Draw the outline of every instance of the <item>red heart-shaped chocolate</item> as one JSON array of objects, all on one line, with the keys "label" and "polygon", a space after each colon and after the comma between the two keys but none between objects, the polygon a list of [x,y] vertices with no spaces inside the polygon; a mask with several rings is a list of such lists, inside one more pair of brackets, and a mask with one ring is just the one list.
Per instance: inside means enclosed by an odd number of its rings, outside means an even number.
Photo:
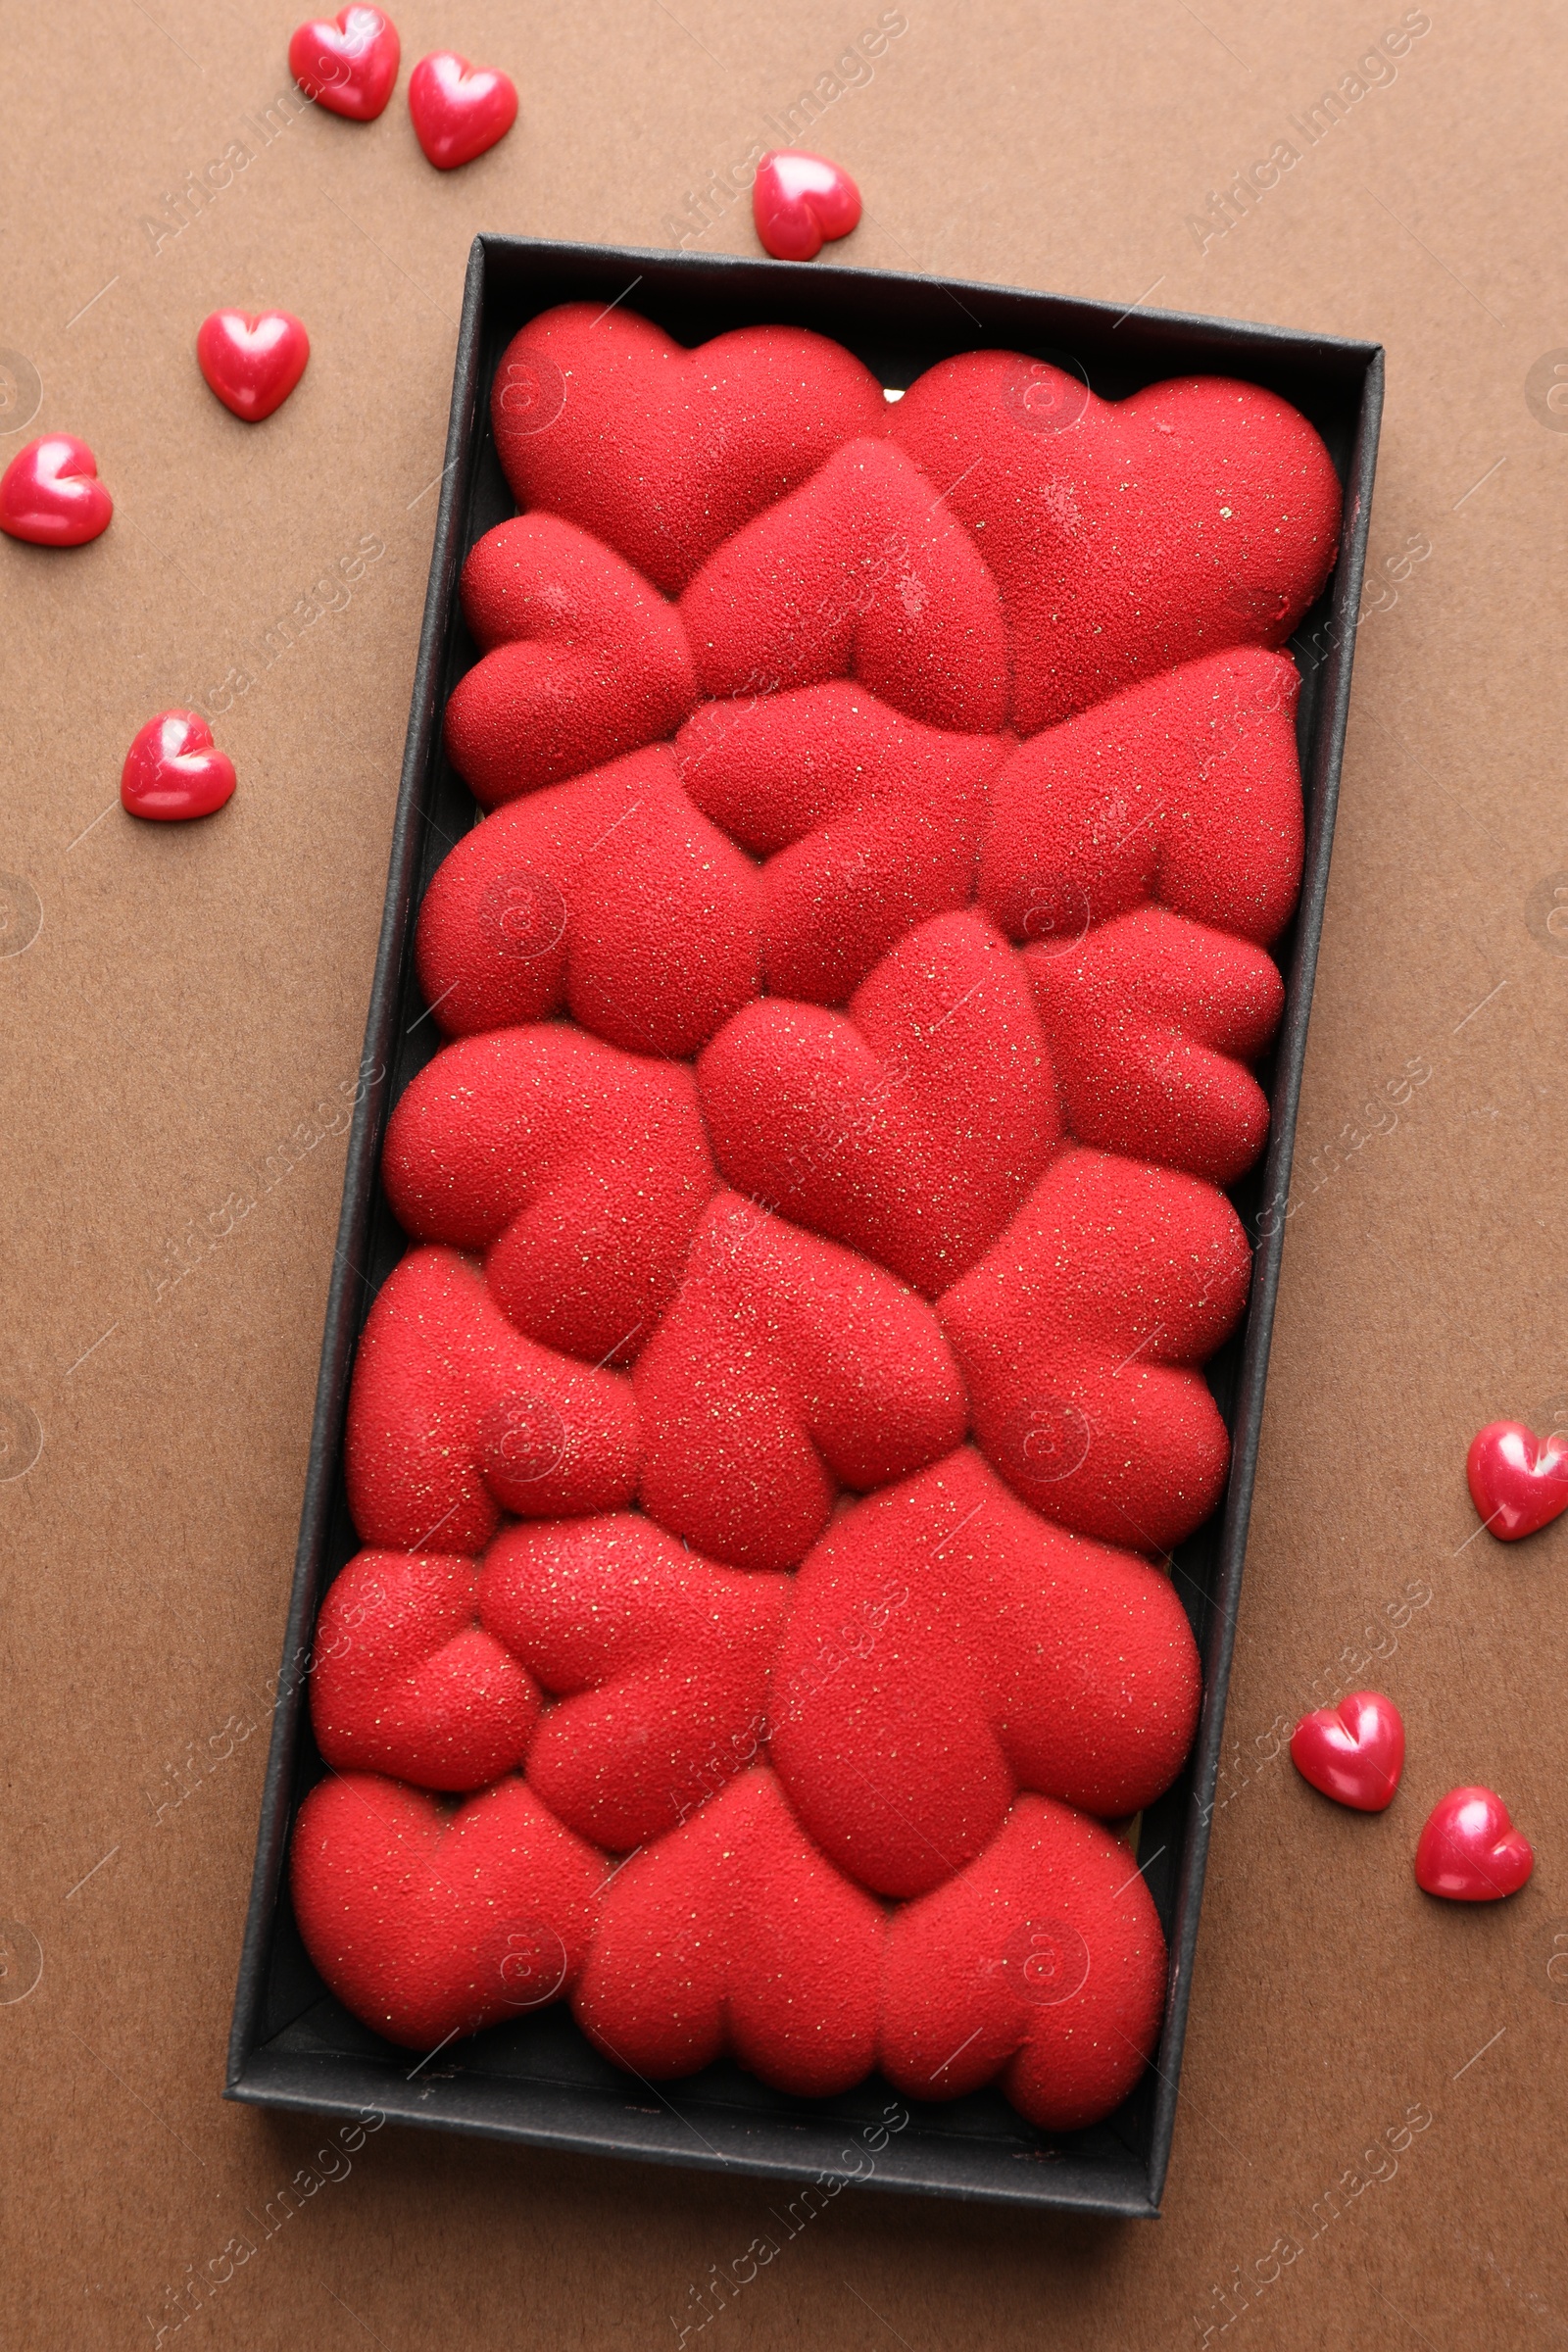
[{"label": "red heart-shaped chocolate", "polygon": [[768,1701],[772,1762],[800,1819],[834,1865],[882,1895],[923,1894],[980,1852],[998,1833],[1020,1788],[1044,1793],[1103,1816],[1126,1816],[1155,1799],[1181,1768],[1197,1718],[1200,1685],[1196,1643],[1170,1580],[1139,1558],[1061,1533],[1016,1501],[969,1446],[933,1467],[858,1504],[835,1521],[799,1570]]},{"label": "red heart-shaped chocolate", "polygon": [[643,1506],[654,1519],[712,1557],[746,1568],[786,1569],[797,1565],[826,1525],[839,1486],[860,1491],[899,1478],[951,1450],[963,1436],[963,1387],[931,1308],[879,1266],[761,1210],[734,1193],[719,1193],[705,1213],[676,1300],[639,1358],[632,1377],[641,1416]]},{"label": "red heart-shaped chocolate", "polygon": [[1136,2083],[1157,2042],[1166,1973],[1165,1941],[1143,1875],[1126,1845],[1085,1815],[1041,1797],[1020,1796],[993,1844],[947,1884],[892,1912],[887,1936],[879,2057],[885,2074],[907,2097],[959,2098],[996,2078],[1018,2112],[1047,2130],[1075,2130],[1105,2115]]},{"label": "red heart-shaped chocolate", "polygon": [[313,1727],[322,1758],[335,1769],[375,1771],[433,1790],[480,1789],[520,1765],[539,1718],[540,1692],[514,1653],[478,1623],[478,1570],[467,1558],[365,1550],[335,1579],[320,1612],[312,1654],[311,1694]]},{"label": "red heart-shaped chocolate", "polygon": [[1512,1826],[1507,1807],[1494,1792],[1481,1786],[1465,1786],[1447,1792],[1433,1809],[1420,1835],[1414,1865],[1418,1885],[1430,1894],[1452,1900],[1474,1902],[1499,1900],[1517,1891],[1531,1877],[1535,1857],[1529,1841]]},{"label": "red heart-shaped chocolate", "polygon": [[0,530],[15,539],[46,547],[72,547],[88,543],[104,531],[113,515],[113,501],[105,484],[98,477],[94,454],[85,442],[71,434],[50,434],[31,441],[11,461],[0,477]]},{"label": "red heart-shaped chocolate", "polygon": [[512,1777],[458,1806],[381,1776],[358,1773],[330,1776],[308,1794],[296,1822],[290,1855],[294,1912],[311,1958],[332,1991],[359,2017],[396,2044],[424,2051],[569,1993],[586,1957],[604,1858],[564,1829],[522,1781]]},{"label": "red heart-shaped chocolate", "polygon": [[223,405],[244,421],[257,422],[271,415],[287,400],[303,374],[310,356],[309,336],[302,322],[291,314],[275,310],[255,314],[223,309],[208,316],[197,333],[197,357],[205,380]]},{"label": "red heart-shaped chocolate", "polygon": [[541,1347],[518,1331],[493,1299],[477,1267],[449,1248],[420,1248],[405,1257],[380,1289],[362,1335],[347,1417],[344,1475],[355,1525],[368,1544],[392,1549],[477,1552],[495,1534],[502,1507],[530,1518],[613,1509],[632,1499],[638,1469],[638,1415],[630,1385],[622,1376]]},{"label": "red heart-shaped chocolate", "polygon": [[620,557],[577,528],[548,515],[525,515],[497,526],[478,541],[464,565],[461,593],[465,618],[486,655],[460,682],[447,707],[444,740],[454,763],[487,809],[670,735],[696,705],[697,688],[690,652],[677,615]]},{"label": "red heart-shaped chocolate", "polygon": [[471,161],[497,143],[511,128],[517,115],[517,92],[510,76],[495,68],[475,67],[454,52],[435,52],[419,60],[411,75],[408,93],[409,109],[419,144],[428,162],[446,172]]},{"label": "red heart-shaped chocolate", "polygon": [[396,81],[401,52],[397,29],[378,8],[355,5],[342,10],[334,20],[313,20],[298,25],[289,42],[289,67],[306,96],[329,111],[356,122],[374,121],[385,109]]},{"label": "red heart-shaped chocolate", "polygon": [[1277,395],[1253,384],[1208,375],[1156,383],[1118,403],[1100,400],[1072,375],[1011,353],[969,352],[930,368],[895,406],[888,428],[974,536],[1001,588],[1011,633],[1014,727],[1026,736],[1155,673],[1230,646],[1282,646],[1321,590],[1336,558],[1341,491],[1326,446],[1305,417]]},{"label": "red heart-shaped chocolate", "polygon": [[986,807],[986,782],[1005,749],[1005,738],[962,735],[908,719],[858,686],[837,681],[797,692],[703,705],[674,743],[683,783],[697,806],[741,848],[763,859],[760,913],[764,974],[771,994],[823,1004],[842,1004],[906,934],[932,915],[965,907],[972,894],[974,859]]},{"label": "red heart-shaped chocolate", "polygon": [[1367,1813],[1385,1810],[1397,1790],[1404,1762],[1405,1737],[1401,1716],[1392,1700],[1379,1691],[1365,1690],[1350,1693],[1337,1705],[1312,1711],[1299,1720],[1289,1746],[1294,1764],[1310,1785],[1343,1805]]},{"label": "red heart-shaped chocolate", "polygon": [[612,1852],[628,1852],[674,1829],[747,1766],[765,1745],[764,1716],[770,1672],[792,1592],[789,1578],[713,1565],[636,1513],[518,1525],[498,1536],[485,1557],[480,1592],[481,1622],[558,1697],[528,1749],[528,1783],[567,1827]]},{"label": "red heart-shaped chocolate", "polygon": [[1034,1511],[1084,1534],[1137,1550],[1166,1551],[1200,1525],[1219,1500],[1229,1461],[1229,1438],[1199,1369],[1233,1328],[1245,1305],[1251,1260],[1240,1219],[1221,1193],[1175,1171],[1064,1145],[995,1248],[938,1301],[938,1314],[968,1385],[973,1432],[987,1457]]},{"label": "red heart-shaped chocolate", "polygon": [[208,723],[197,713],[171,710],[147,721],[134,738],[123,764],[121,786],[122,804],[130,814],[149,819],[177,821],[204,816],[222,807],[235,791],[236,779],[231,760],[216,748]]},{"label": "red heart-shaped chocolate", "polygon": [[825,240],[838,240],[853,231],[861,218],[861,201],[856,182],[842,167],[808,152],[784,150],[765,154],[758,167],[753,188],[753,208],[757,233],[765,250],[776,259],[806,261],[815,257]]},{"label": "red heart-shaped chocolate", "polygon": [[1130,689],[1033,738],[1004,760],[994,774],[978,880],[978,901],[1012,941],[1059,951],[1074,946],[1089,929],[1153,901],[1194,921],[1265,945],[1275,938],[1295,908],[1304,835],[1294,723],[1299,680],[1288,657],[1247,647],[1194,662]]},{"label": "red heart-shaped chocolate", "polygon": [[1270,956],[1250,943],[1150,906],[1093,929],[1077,944],[1027,947],[1024,956],[1071,1130],[1086,1144],[1181,1168],[1223,1187],[1232,1183],[1257,1158],[1268,1132],[1268,1101],[1245,1064],[1260,1055],[1276,1028],[1284,1004],[1284,984]]},{"label": "red heart-shaped chocolate", "polygon": [[971,539],[932,496],[930,484],[903,453],[883,439],[867,438],[832,454],[809,482],[743,526],[709,562],[681,597],[680,610],[705,693],[725,698],[749,693],[763,679],[768,694],[851,674],[906,715],[932,725],[973,733],[998,730],[1006,722],[1009,683],[1006,627],[997,585]]},{"label": "red heart-shaped chocolate", "polygon": [[580,2025],[609,2057],[655,2080],[689,2074],[729,2052],[769,2084],[798,2094],[825,2095],[857,2082],[875,2064],[884,1915],[875,1901],[833,1870],[799,1826],[770,1771],[755,1766],[689,1820],[625,1866],[612,1882],[573,2006]]},{"label": "red heart-shaped chocolate", "polygon": [[702,1046],[759,989],[759,880],[750,859],[702,815],[684,791],[670,747],[657,745],[503,808],[465,837],[439,868],[421,907],[415,949],[419,979],[437,1026],[458,1034],[549,1017],[564,1006],[594,1034],[631,1053],[686,1055]]},{"label": "red heart-shaped chocolate", "polygon": [[1500,1541],[1514,1542],[1541,1530],[1568,1509],[1568,1436],[1554,1431],[1544,1443],[1524,1424],[1498,1421],[1483,1427],[1472,1442],[1467,1458],[1467,1477],[1472,1499],[1489,1532]]},{"label": "red heart-shaped chocolate", "polygon": [[413,1080],[391,1114],[383,1155],[383,1183],[399,1220],[416,1239],[488,1250],[486,1276],[490,1293],[530,1339],[598,1364],[633,1361],[673,1299],[703,1209],[717,1187],[689,1069],[624,1054],[564,1024],[495,1031],[449,1046]]},{"label": "red heart-shaped chocolate", "polygon": [[736,1188],[769,1200],[792,1218],[867,1254],[931,1296],[947,1287],[993,1243],[1045,1166],[1061,1131],[1053,1075],[1023,964],[983,915],[967,910],[933,918],[906,936],[857,990],[845,1014],[771,997],[742,1008],[708,1048],[698,1065],[703,1103],[719,1165]]},{"label": "red heart-shaped chocolate", "polygon": [[747,520],[808,477],[843,442],[886,432],[887,411],[877,379],[843,347],[803,329],[738,329],[688,352],[647,320],[623,309],[582,303],[545,311],[519,332],[498,363],[492,390],[492,420],[501,461],[519,506],[560,514],[612,546],[665,594],[679,593],[715,549]]}]

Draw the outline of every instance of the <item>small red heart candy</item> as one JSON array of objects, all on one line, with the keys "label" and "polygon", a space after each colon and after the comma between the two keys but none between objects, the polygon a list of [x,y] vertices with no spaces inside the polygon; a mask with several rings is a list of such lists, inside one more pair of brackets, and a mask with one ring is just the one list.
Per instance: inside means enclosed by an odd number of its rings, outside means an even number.
[{"label": "small red heart candy", "polygon": [[253,314],[224,309],[207,317],[197,335],[197,355],[203,375],[214,393],[238,418],[253,422],[265,419],[286,401],[303,374],[310,355],[309,337],[302,322],[288,312],[274,311]]},{"label": "small red heart candy", "polygon": [[499,70],[473,66],[454,52],[436,52],[420,60],[411,75],[408,94],[410,111],[418,141],[427,159],[439,170],[452,170],[469,162],[498,142],[512,126],[517,114],[517,92],[511,78]]},{"label": "small red heart candy", "polygon": [[1531,1876],[1535,1857],[1529,1841],[1513,1827],[1506,1806],[1494,1792],[1481,1786],[1464,1786],[1450,1791],[1432,1809],[1418,1843],[1414,1868],[1418,1885],[1429,1894],[1458,1901],[1479,1902],[1499,1900],[1519,1890]]},{"label": "small red heart candy", "polygon": [[122,768],[121,801],[128,812],[139,817],[171,821],[200,817],[212,813],[226,803],[235,791],[236,775],[229,758],[215,747],[208,723],[196,713],[174,710],[151,718],[135,736]]},{"label": "small red heart candy", "polygon": [[861,200],[857,185],[845,170],[824,158],[801,151],[777,151],[763,156],[754,182],[754,217],[758,234],[765,250],[775,258],[803,261],[816,257],[824,241],[841,239],[857,226],[861,217]]},{"label": "small red heart candy", "polygon": [[97,477],[95,457],[86,443],[71,434],[51,434],[32,441],[14,458],[0,479],[0,529],[14,538],[42,546],[68,547],[85,544],[100,535],[112,518],[113,503],[108,489]]},{"label": "small red heart candy", "polygon": [[401,51],[397,29],[377,8],[354,5],[340,12],[335,20],[313,20],[298,26],[290,40],[288,54],[290,69],[307,97],[335,114],[361,122],[376,119],[388,103],[398,73]]},{"label": "small red heart candy", "polygon": [[1397,1790],[1404,1759],[1405,1736],[1401,1716],[1392,1700],[1376,1690],[1349,1693],[1337,1707],[1325,1707],[1306,1714],[1298,1723],[1291,1740],[1292,1760],[1308,1784],[1343,1805],[1368,1812],[1385,1810]]},{"label": "small red heart candy", "polygon": [[1538,1531],[1568,1510],[1568,1437],[1555,1432],[1543,1444],[1526,1425],[1497,1421],[1483,1428],[1472,1442],[1467,1458],[1467,1476],[1472,1498],[1490,1532],[1501,1541],[1514,1542]]}]

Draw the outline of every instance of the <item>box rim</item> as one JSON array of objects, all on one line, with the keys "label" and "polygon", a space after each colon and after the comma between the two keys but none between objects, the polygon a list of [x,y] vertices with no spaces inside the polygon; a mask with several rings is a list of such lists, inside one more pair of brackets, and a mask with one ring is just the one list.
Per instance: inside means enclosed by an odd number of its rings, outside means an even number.
[{"label": "box rim", "polygon": [[578,241],[528,238],[485,230],[475,236],[469,255],[497,253],[655,263],[662,268],[691,265],[719,278],[732,273],[763,282],[788,276],[803,284],[846,286],[869,282],[956,295],[969,293],[988,299],[1003,297],[1027,303],[1047,301],[1095,320],[1109,319],[1111,332],[1132,318],[1190,334],[1195,329],[1267,349],[1277,343],[1367,362],[1384,357],[1386,348],[1379,342],[1212,314],[1117,305],[1101,299],[996,282],[952,278],[909,270],[888,270],[823,259],[808,263],[778,262],[758,255],[693,254],[681,249],[607,246]]}]

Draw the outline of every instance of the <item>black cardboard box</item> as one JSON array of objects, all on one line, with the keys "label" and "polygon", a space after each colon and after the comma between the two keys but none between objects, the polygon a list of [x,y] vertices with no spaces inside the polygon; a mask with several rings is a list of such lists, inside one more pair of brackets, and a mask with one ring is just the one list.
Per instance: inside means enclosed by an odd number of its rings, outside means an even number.
[{"label": "black cardboard box", "polygon": [[[225,2096],[333,2115],[374,2108],[396,2120],[549,2147],[801,2180],[854,2172],[881,2187],[1122,2216],[1157,2215],[1169,2155],[1265,1382],[1309,1004],[1323,915],[1383,390],[1380,347],[1282,330],[849,268],[564,245],[485,235],[475,241],[466,277],[444,474],[365,1046],[367,1084],[355,1113],[327,1311],[300,1537],[235,2004]],[[1291,646],[1303,674],[1298,731],[1308,827],[1299,908],[1274,952],[1288,980],[1285,1016],[1263,1079],[1273,1110],[1267,1158],[1231,1196],[1255,1243],[1252,1290],[1244,1325],[1206,1370],[1234,1446],[1224,1505],[1177,1553],[1178,1585],[1202,1656],[1204,1694],[1198,1735],[1183,1775],[1143,1820],[1146,1877],[1170,1945],[1170,1989],[1156,2061],[1114,2115],[1086,2132],[1053,2137],[1026,2124],[995,2090],[941,2106],[898,2099],[878,2077],[839,2098],[811,2102],[771,2092],[729,2062],[666,2086],[631,2080],[598,2055],[560,2004],[416,2061],[358,2024],[326,1990],[304,1950],[287,1891],[287,1843],[298,1805],[322,1772],[305,1704],[313,1630],[324,1590],[359,1546],[345,1500],[340,1452],[354,1350],[372,1297],[406,1247],[376,1175],[389,1108],[441,1043],[413,977],[414,919],[435,867],[475,819],[474,803],[441,751],[441,716],[452,686],[478,656],[458,612],[457,575],[471,544],[514,511],[489,428],[489,385],[501,351],[532,315],[570,300],[628,301],[686,346],[749,323],[804,325],[841,341],[889,388],[905,387],[936,362],[970,348],[1004,347],[1076,369],[1100,396],[1117,399],[1165,376],[1209,372],[1249,378],[1292,401],[1322,434],[1345,489],[1345,521],[1338,568]],[[883,2140],[886,2107],[908,2119]]]}]

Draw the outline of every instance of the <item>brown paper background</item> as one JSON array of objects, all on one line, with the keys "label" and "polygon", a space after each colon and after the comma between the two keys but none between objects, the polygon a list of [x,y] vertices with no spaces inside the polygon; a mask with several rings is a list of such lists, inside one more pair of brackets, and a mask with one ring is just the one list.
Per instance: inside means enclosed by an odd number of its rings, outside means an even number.
[{"label": "brown paper background", "polygon": [[[0,335],[43,379],[35,423],[87,438],[118,502],[112,530],[74,556],[0,544],[5,703],[3,1020],[10,1250],[0,1378],[13,1409],[0,1498],[5,1537],[0,2058],[8,2113],[1,2335],[28,2349],[152,2344],[174,2302],[323,2141],[320,2127],[219,2102],[342,1173],[342,1137],[309,1151],[189,1276],[155,1299],[146,1274],[357,1067],[443,449],[463,266],[475,230],[667,245],[670,214],[877,21],[873,0],[574,0],[572,7],[400,4],[405,69],[389,112],[368,128],[306,111],[157,253],[143,221],[284,90],[293,8],[267,0],[9,0]],[[1432,553],[1359,631],[1351,719],[1229,1723],[1232,1798],[1217,1815],[1165,2219],[1102,2225],[846,2192],[689,2343],[1158,2352],[1177,2345],[1495,2347],[1568,2341],[1562,2088],[1568,1950],[1568,1728],[1562,1705],[1568,1521],[1516,1550],[1472,1536],[1463,1448],[1489,1417],[1568,1418],[1560,1176],[1567,940],[1546,928],[1565,841],[1563,502],[1568,426],[1539,396],[1568,336],[1562,117],[1568,24],[1544,5],[1480,12],[1430,0],[1431,31],[1230,231],[1201,250],[1187,221],[1402,17],[1396,4],[908,5],[909,27],[814,134],[861,182],[869,217],[842,258],[1382,339],[1391,357],[1371,564],[1425,533]],[[766,2229],[767,2183],[504,2150],[387,2128],[183,2323],[190,2347],[660,2346],[697,2313],[689,2290]],[[122,752],[147,714],[209,693],[335,561],[374,534],[386,553],[219,721],[242,782],[228,810],[201,828],[138,826],[115,806]],[[1332,1809],[1268,1751],[1362,1631],[1414,1581],[1432,1592],[1378,1668],[1410,1732],[1404,1789],[1381,1819]],[[1409,1855],[1428,1805],[1467,1779],[1497,1787],[1539,1852],[1533,1884],[1495,1910],[1437,1906],[1415,1892]],[[314,340],[304,384],[272,423],[241,426],[201,386],[192,337],[220,302],[296,309]],[[442,43],[514,72],[522,113],[503,146],[450,177],[423,165],[405,109],[408,66]],[[1315,2237],[1309,2205],[1417,2102],[1432,2124]],[[1311,1165],[1412,1060],[1431,1067],[1392,1132]],[[741,202],[702,241],[752,250]]]}]

